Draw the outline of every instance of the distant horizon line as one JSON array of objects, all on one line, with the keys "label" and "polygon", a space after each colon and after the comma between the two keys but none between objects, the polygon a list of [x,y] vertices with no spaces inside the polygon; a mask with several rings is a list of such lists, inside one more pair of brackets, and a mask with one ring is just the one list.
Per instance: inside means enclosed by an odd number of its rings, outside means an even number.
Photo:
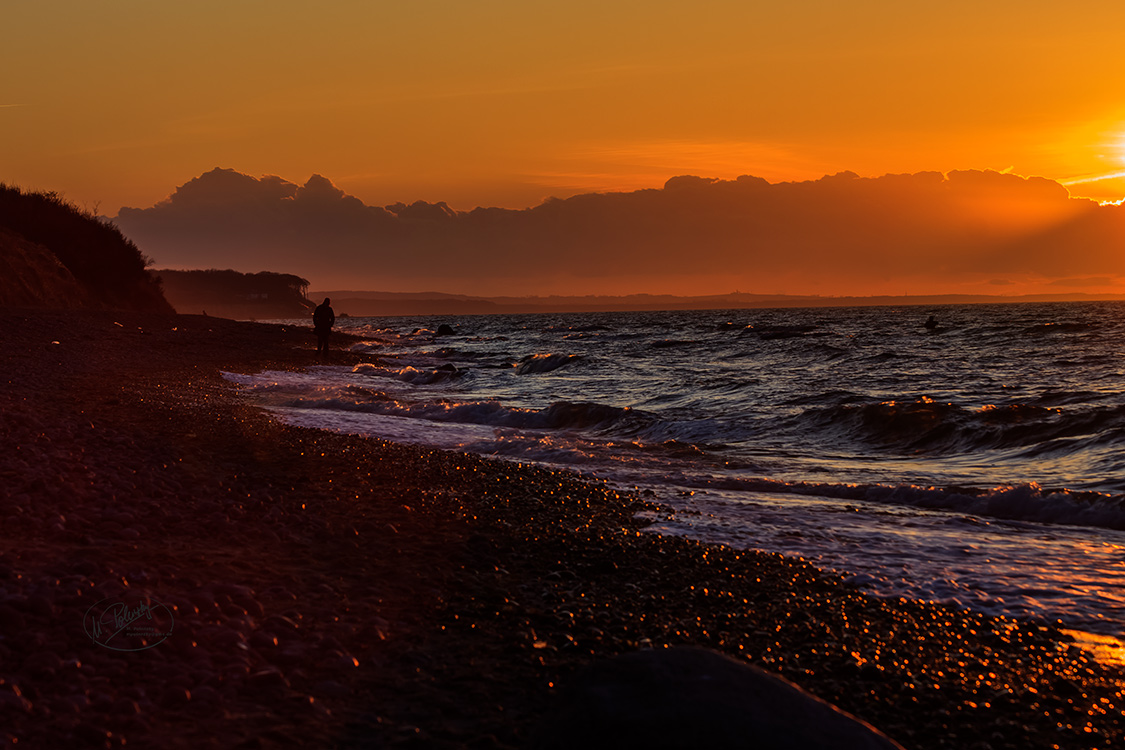
[{"label": "distant horizon line", "polygon": [[[1125,301],[1125,294],[1071,292],[1018,294],[1014,295],[962,293],[875,295],[776,294],[741,292],[701,295],[682,295],[641,293],[625,294],[492,296],[434,292],[388,292],[326,289],[309,291],[306,299],[315,303],[326,297],[340,310],[339,314],[357,317],[403,314],[456,314],[657,311],[661,310],[756,309],[810,307],[866,307],[908,305],[1003,304],[1069,302]],[[398,314],[392,310],[409,310]]]},{"label": "distant horizon line", "polygon": [[[309,296],[318,296],[324,294],[351,295],[377,295],[390,297],[397,296],[416,296],[453,297],[465,299],[588,299],[593,298],[618,299],[644,297],[651,298],[699,299],[725,297],[811,298],[822,299],[916,298],[967,297],[1014,299],[1029,297],[1086,297],[1110,300],[1125,299],[1125,293],[1051,292],[1039,292],[1015,294],[996,294],[969,292],[953,292],[882,294],[840,294],[732,291],[697,294],[678,294],[659,292],[602,293],[532,294],[481,294],[432,290],[412,291],[396,291],[369,289],[335,289],[325,288],[320,290],[310,289]],[[159,269],[152,272],[157,273],[172,269]]]}]

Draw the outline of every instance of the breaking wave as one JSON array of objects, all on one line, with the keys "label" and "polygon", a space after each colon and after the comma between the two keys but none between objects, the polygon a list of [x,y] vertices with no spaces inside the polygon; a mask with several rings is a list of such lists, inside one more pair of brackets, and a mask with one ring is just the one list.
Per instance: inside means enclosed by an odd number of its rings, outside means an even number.
[{"label": "breaking wave", "polygon": [[281,407],[349,412],[357,412],[424,420],[520,429],[600,431],[623,426],[628,423],[634,426],[652,421],[650,416],[636,410],[609,406],[595,403],[557,402],[544,409],[523,409],[506,406],[495,400],[462,402],[442,400],[412,403],[383,397],[354,399],[335,397],[301,396],[274,404]]},{"label": "breaking wave", "polygon": [[[806,426],[902,454],[927,453],[941,454],[962,453],[981,450],[999,450],[1057,443],[1066,439],[1088,437],[1094,442],[1118,444],[1125,443],[1125,407],[1091,407],[1067,409],[1031,404],[989,405],[973,408],[923,398],[914,400],[856,404],[847,403],[806,411],[799,418]],[[1092,446],[1086,440],[1081,446],[1087,450]]]},{"label": "breaking wave", "polygon": [[548,373],[581,360],[583,356],[574,354],[567,355],[563,354],[534,354],[523,358],[516,367],[516,373],[520,375]]},{"label": "breaking wave", "polygon": [[356,373],[369,376],[389,378],[414,385],[429,385],[447,382],[464,376],[466,372],[449,363],[432,369],[421,369],[410,366],[402,368],[389,368],[368,364],[359,364],[352,371]]},{"label": "breaking wave", "polygon": [[731,478],[700,482],[700,488],[746,492],[763,492],[828,498],[947,511],[988,518],[1039,523],[1090,526],[1121,530],[1125,529],[1125,497],[1091,492],[1046,491],[1035,483],[989,489],[924,487],[913,485],[846,484],[787,482],[762,478]]}]

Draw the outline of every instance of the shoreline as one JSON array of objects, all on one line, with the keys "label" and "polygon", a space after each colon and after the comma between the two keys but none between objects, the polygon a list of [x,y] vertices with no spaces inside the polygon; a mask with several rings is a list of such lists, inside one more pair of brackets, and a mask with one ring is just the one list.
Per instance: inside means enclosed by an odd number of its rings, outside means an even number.
[{"label": "shoreline", "polygon": [[[142,744],[170,747],[416,745],[442,747],[521,747],[553,706],[560,687],[597,659],[642,648],[687,644],[711,648],[772,670],[875,726],[908,748],[1030,747],[1103,748],[1125,740],[1125,670],[1093,661],[1060,631],[904,599],[876,600],[802,561],[641,532],[641,499],[553,470],[282,425],[248,403],[218,373],[302,368],[316,363],[312,330],[192,316],[0,310],[3,430],[0,476],[11,491],[0,510],[0,712],[14,716],[0,727],[0,739],[46,746]],[[90,641],[82,631],[83,614],[93,603],[126,591],[143,592],[176,611],[176,625],[166,641],[139,653],[114,652]],[[337,350],[332,365],[363,359]]]}]

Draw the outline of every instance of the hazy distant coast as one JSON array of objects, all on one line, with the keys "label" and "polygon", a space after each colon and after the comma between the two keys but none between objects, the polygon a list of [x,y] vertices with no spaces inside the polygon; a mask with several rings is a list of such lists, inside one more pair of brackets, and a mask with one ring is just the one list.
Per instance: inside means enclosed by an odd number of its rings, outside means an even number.
[{"label": "hazy distant coast", "polygon": [[618,296],[481,297],[433,292],[404,293],[348,290],[314,290],[308,296],[314,301],[330,297],[336,312],[354,316],[517,314],[576,312],[645,311],[886,306],[932,306],[962,304],[996,304],[1030,302],[1059,302],[1125,299],[1124,295],[1049,294],[1012,296],[990,295],[848,296],[774,295],[739,293],[701,296],[649,295],[642,294]]}]

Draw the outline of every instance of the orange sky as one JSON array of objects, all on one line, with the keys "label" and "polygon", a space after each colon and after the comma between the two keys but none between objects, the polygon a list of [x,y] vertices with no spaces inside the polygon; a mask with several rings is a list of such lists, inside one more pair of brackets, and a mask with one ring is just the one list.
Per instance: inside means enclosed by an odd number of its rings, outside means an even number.
[{"label": "orange sky", "polygon": [[73,0],[50,3],[4,3],[0,18],[8,32],[0,52],[0,182],[60,192],[74,202],[112,216],[121,206],[150,207],[188,180],[218,166],[300,182],[317,172],[368,204],[444,200],[455,208],[532,206],[553,195],[657,187],[678,173],[730,179],[748,173],[775,181],[812,179],[847,169],[867,177],[924,170],[989,169],[1058,179],[1076,196],[1118,201],[1125,194],[1125,72],[1120,56],[1125,4],[1106,2],[954,2],[926,5],[884,1],[757,3],[736,0],[528,3],[515,1],[379,3],[357,0],[169,3]]}]

